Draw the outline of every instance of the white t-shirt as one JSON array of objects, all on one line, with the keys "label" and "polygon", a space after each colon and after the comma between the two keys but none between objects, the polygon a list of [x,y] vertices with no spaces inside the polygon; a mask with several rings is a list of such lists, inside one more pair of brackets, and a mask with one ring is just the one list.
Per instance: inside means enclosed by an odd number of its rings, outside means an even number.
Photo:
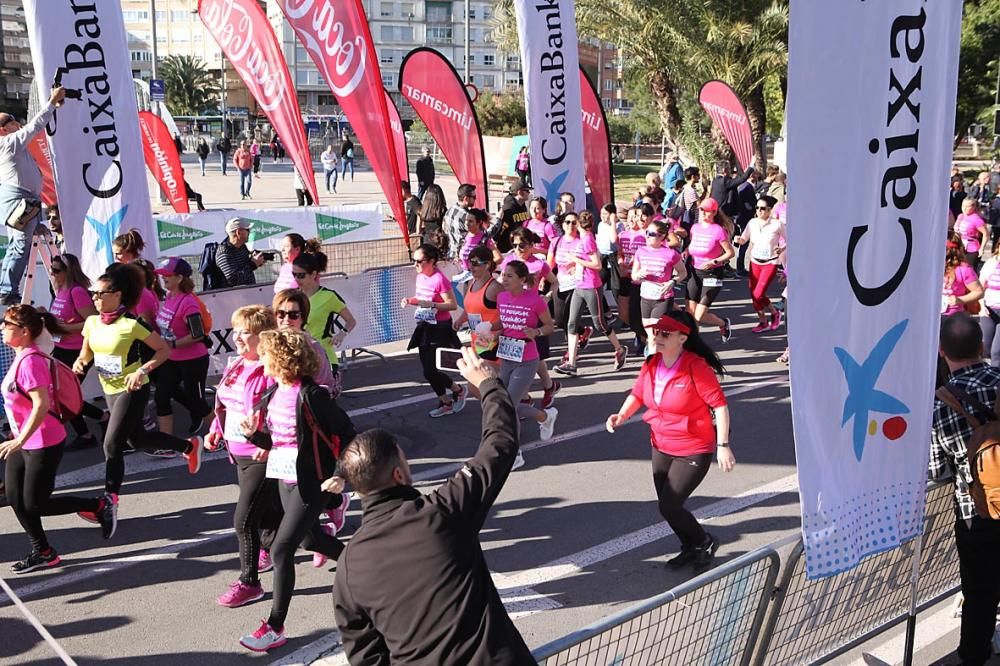
[{"label": "white t-shirt", "polygon": [[768,263],[778,255],[778,248],[786,245],[786,228],[784,223],[773,218],[766,220],[754,217],[743,231],[741,239],[744,243],[749,241],[751,245],[751,260],[757,263]]}]

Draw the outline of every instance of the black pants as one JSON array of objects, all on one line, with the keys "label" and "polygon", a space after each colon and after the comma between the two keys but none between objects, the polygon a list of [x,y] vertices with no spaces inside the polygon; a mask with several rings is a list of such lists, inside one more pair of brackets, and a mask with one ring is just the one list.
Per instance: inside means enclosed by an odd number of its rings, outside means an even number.
[{"label": "black pants", "polygon": [[[81,415],[71,422],[72,427],[78,438],[91,434],[84,421],[84,417],[99,421],[103,415],[103,410],[93,404],[85,401],[84,403]],[[79,356],[80,350],[73,350],[54,347],[52,353],[52,357],[72,368],[75,362]],[[81,380],[85,379],[90,369],[93,365],[93,360],[84,367],[84,371]]]},{"label": "black pants", "polygon": [[175,400],[189,412],[192,422],[196,424],[212,412],[205,399],[206,380],[209,364],[209,355],[198,358],[184,361],[168,361],[157,369],[155,382],[156,388],[154,399],[158,416],[167,416],[173,413],[171,401]]},{"label": "black pants", "polygon": [[958,651],[964,665],[976,665],[985,663],[991,657],[991,641],[996,623],[996,615],[1000,598],[1000,568],[996,567],[997,555],[1000,550],[1000,522],[975,517],[968,523],[960,519],[956,520],[955,532],[960,568],[961,587],[964,598],[961,622],[960,642]]},{"label": "black pants", "polygon": [[653,447],[652,454],[653,480],[658,499],[658,506],[660,513],[678,537],[684,549],[689,549],[704,543],[706,539],[705,531],[691,512],[684,508],[684,503],[705,477],[712,463],[712,454],[708,453],[689,456],[674,456],[663,453]]},{"label": "black pants", "polygon": [[437,368],[436,351],[439,345],[422,345],[418,350],[424,378],[439,397],[444,395],[453,383],[452,379]]},{"label": "black pants", "polygon": [[313,200],[311,194],[308,190],[304,189],[300,189],[296,188],[297,206],[313,206]]},{"label": "black pants", "polygon": [[100,499],[69,496],[52,496],[57,472],[64,450],[64,442],[54,446],[32,450],[17,450],[7,460],[5,475],[6,496],[19,522],[29,537],[33,553],[48,550],[49,546],[41,521],[42,516],[71,514],[82,511],[96,512],[99,507]]},{"label": "black pants", "polygon": [[630,283],[629,302],[629,326],[631,331],[636,335],[637,339],[641,340],[645,343],[648,338],[642,323],[641,308],[641,300],[640,285],[632,283]]},{"label": "black pants", "polygon": [[284,511],[284,516],[278,528],[271,551],[271,555],[274,565],[272,605],[267,624],[277,630],[283,629],[295,583],[294,555],[299,543],[305,548],[322,554],[336,561],[344,548],[343,543],[318,529],[317,515],[326,505],[329,498],[323,493],[308,503],[302,496],[298,486],[278,481],[278,491]]},{"label": "black pants", "polygon": [[259,528],[264,509],[278,499],[276,481],[265,477],[266,462],[254,461],[251,457],[234,456],[236,466],[239,489],[239,495],[233,518],[234,528],[238,541],[241,574],[239,580],[245,584],[254,585],[258,583],[258,552],[260,548],[260,535]]},{"label": "black pants", "polygon": [[568,331],[568,323],[569,319],[570,305],[574,290],[571,289],[564,291],[553,290],[551,302],[553,310],[553,317],[555,326]]},{"label": "black pants", "polygon": [[104,448],[106,459],[106,492],[119,494],[124,476],[124,449],[126,442],[130,442],[135,449],[163,449],[186,453],[190,450],[190,443],[186,440],[155,431],[146,431],[143,425],[145,407],[149,400],[150,388],[148,384],[136,391],[106,395],[110,416],[104,442]]}]

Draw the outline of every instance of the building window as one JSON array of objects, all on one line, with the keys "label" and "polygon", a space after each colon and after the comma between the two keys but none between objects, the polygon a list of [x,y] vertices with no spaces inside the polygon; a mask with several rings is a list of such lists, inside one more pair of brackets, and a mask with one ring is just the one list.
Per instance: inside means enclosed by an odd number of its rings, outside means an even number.
[{"label": "building window", "polygon": [[400,5],[400,16],[403,18],[414,18],[414,6],[412,2],[401,2]]},{"label": "building window", "polygon": [[476,54],[473,53],[468,56],[469,64],[471,65],[475,65],[476,63]]},{"label": "building window", "polygon": [[496,79],[495,75],[491,74],[481,74],[483,75],[478,75],[477,79],[480,83],[481,87],[485,89],[491,89],[495,88],[496,83]]},{"label": "building window", "polygon": [[607,91],[612,91],[614,87],[614,81],[610,79],[605,79],[604,84],[604,90]]},{"label": "building window", "polygon": [[322,93],[317,96],[317,104],[320,106],[336,106],[337,102],[334,96],[330,94],[322,94]]},{"label": "building window", "polygon": [[483,20],[487,20],[491,19],[493,14],[491,5],[483,5],[481,9],[482,9],[482,16]]},{"label": "building window", "polygon": [[426,2],[426,21],[429,23],[452,23],[452,7],[450,2]]},{"label": "building window", "polygon": [[430,43],[452,43],[453,39],[453,33],[452,26],[448,25],[429,25],[427,28],[427,41]]},{"label": "building window", "polygon": [[604,98],[603,100],[602,98],[602,103],[605,110],[612,110],[613,100],[609,98]]},{"label": "building window", "polygon": [[128,23],[145,22],[149,20],[149,12],[145,10],[125,10],[123,13],[124,22]]},{"label": "building window", "polygon": [[520,59],[519,55],[515,54],[508,54],[506,57],[506,65],[511,68],[520,68]]},{"label": "building window", "polygon": [[495,66],[495,54],[483,54],[483,66]]},{"label": "building window", "polygon": [[413,28],[400,26],[381,26],[380,36],[383,43],[413,42]]},{"label": "building window", "polygon": [[394,16],[394,7],[392,2],[380,2],[380,16],[383,18],[388,18]]},{"label": "building window", "polygon": [[483,30],[480,28],[470,28],[469,38],[471,43],[480,43],[483,39]]},{"label": "building window", "polygon": [[192,15],[190,11],[180,10],[174,10],[170,12],[172,22],[183,22],[190,21]]},{"label": "building window", "polygon": [[168,17],[168,12],[164,10],[159,10],[155,12],[155,20],[159,22],[163,22],[167,21]]},{"label": "building window", "polygon": [[379,60],[381,64],[393,64],[395,61],[395,51],[391,49],[381,49],[380,52],[380,60]]},{"label": "building window", "polygon": [[[474,5],[470,5],[469,12],[469,20],[477,20],[477,7]],[[463,7],[463,18],[465,13]]]},{"label": "building window", "polygon": [[395,89],[395,74],[383,72],[382,75],[382,81],[384,88],[389,89]]}]

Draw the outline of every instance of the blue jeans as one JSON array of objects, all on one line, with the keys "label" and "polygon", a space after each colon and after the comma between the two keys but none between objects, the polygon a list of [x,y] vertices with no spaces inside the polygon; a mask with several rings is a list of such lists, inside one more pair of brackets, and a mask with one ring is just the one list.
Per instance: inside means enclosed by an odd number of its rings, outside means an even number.
[{"label": "blue jeans", "polygon": [[250,196],[250,194],[252,183],[252,170],[250,169],[244,170],[240,168],[240,190],[241,196]]},{"label": "blue jeans", "polygon": [[338,171],[335,167],[331,169],[324,169],[326,188],[327,192],[331,192],[331,176],[333,180],[332,187],[332,191],[336,193],[336,187],[338,180]]},{"label": "blue jeans", "polygon": [[354,162],[353,158],[342,157],[341,162],[342,170],[341,177],[345,178],[349,166],[352,179],[352,183],[354,179]]},{"label": "blue jeans", "polygon": [[225,153],[219,152],[221,169],[223,175],[227,175],[227,171],[228,155]]},{"label": "blue jeans", "polygon": [[[27,261],[26,250],[31,241],[35,229],[40,220],[40,215],[27,224],[22,232],[7,226],[8,246],[0,270],[0,297],[20,293],[20,283],[25,271]],[[26,190],[6,185],[0,185],[0,225],[5,221],[16,203],[20,200],[28,197],[33,198],[38,198]]]},{"label": "blue jeans", "polygon": [[206,159],[204,158],[199,157],[199,160],[201,175],[204,176],[206,175]]}]

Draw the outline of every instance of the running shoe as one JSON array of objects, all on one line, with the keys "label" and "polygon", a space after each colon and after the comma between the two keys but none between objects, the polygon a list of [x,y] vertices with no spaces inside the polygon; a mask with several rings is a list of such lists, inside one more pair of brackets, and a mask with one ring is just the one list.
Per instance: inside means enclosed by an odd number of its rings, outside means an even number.
[{"label": "running shoe", "polygon": [[525,465],[525,460],[520,450],[518,450],[515,460],[512,466],[511,471],[517,470]]},{"label": "running shoe", "polygon": [[727,343],[731,339],[732,335],[732,331],[731,322],[729,318],[723,318],[723,324],[720,328],[720,332],[721,338],[723,343]]},{"label": "running shoe", "polygon": [[758,325],[751,329],[751,332],[755,334],[759,334],[769,330],[773,330],[772,325],[761,321]]},{"label": "running shoe", "polygon": [[346,514],[351,501],[350,493],[345,492],[341,494],[342,498],[342,504],[334,509],[330,509],[325,512],[329,518],[333,529],[332,537],[341,532],[346,522]]},{"label": "running shoe", "polygon": [[167,449],[159,449],[151,450],[145,449],[141,451],[146,455],[151,457],[164,458],[175,458],[178,454],[176,451]]},{"label": "running shoe", "polygon": [[468,395],[468,389],[463,385],[459,385],[459,391],[453,393],[453,398],[452,411],[457,414],[464,409]]},{"label": "running shoe", "polygon": [[621,345],[614,355],[614,362],[616,370],[621,370],[625,365],[628,352],[627,348]]},{"label": "running shoe", "polygon": [[635,337],[633,343],[633,351],[635,355],[643,355],[647,347],[647,341],[643,341],[640,337]]},{"label": "running shoe", "polygon": [[273,562],[268,551],[260,548],[258,559],[258,573],[264,573],[273,569]]},{"label": "running shoe", "polygon": [[117,525],[117,516],[118,500],[117,495],[111,494],[105,494],[101,501],[101,505],[96,514],[96,522],[100,524],[103,539],[108,540],[113,536],[116,531]]},{"label": "running shoe", "polygon": [[454,414],[454,409],[452,404],[444,404],[442,403],[436,408],[432,410],[428,413],[431,418],[438,418],[449,415]]},{"label": "running shoe", "polygon": [[190,474],[197,474],[201,466],[202,452],[204,451],[203,440],[202,436],[195,436],[188,439],[191,448],[188,453],[182,454],[188,463],[188,469]]},{"label": "running shoe", "polygon": [[530,407],[534,407],[534,401],[530,394],[521,399],[520,403]]},{"label": "running shoe", "polygon": [[586,349],[589,343],[591,337],[593,333],[593,328],[589,326],[585,326],[582,331],[579,335],[579,350],[582,351]]},{"label": "running shoe", "polygon": [[[321,568],[326,564],[329,558],[325,555],[318,552],[313,552],[312,566],[315,568]],[[336,530],[332,524],[320,525],[321,530],[331,537],[335,537],[336,534]]]},{"label": "running shoe", "polygon": [[695,548],[684,545],[679,553],[675,556],[667,561],[667,566],[673,569],[678,569],[694,561],[696,556],[696,552]]},{"label": "running shoe", "polygon": [[710,568],[719,544],[715,537],[706,532],[706,537],[707,541],[702,545],[695,547],[694,566],[695,573],[700,573]]},{"label": "running shoe", "polygon": [[20,574],[25,574],[40,569],[44,569],[55,566],[61,562],[55,548],[50,546],[48,550],[40,553],[32,553],[19,562],[14,562],[10,567],[11,573]]},{"label": "running shoe", "polygon": [[554,371],[564,375],[571,376],[577,376],[577,369],[575,365],[572,365],[567,362],[557,365],[554,369]]},{"label": "running shoe", "polygon": [[228,591],[217,598],[217,603],[222,606],[232,608],[239,607],[263,598],[264,594],[263,588],[259,582],[254,585],[247,584],[238,580],[229,587]]},{"label": "running shoe", "polygon": [[561,359],[560,363],[569,363],[569,355],[567,350],[563,355]]},{"label": "running shoe", "polygon": [[207,421],[203,419],[194,421],[190,424],[185,437],[192,437],[198,435],[202,435],[208,432],[212,421]]},{"label": "running shoe", "polygon": [[555,380],[552,380],[552,384],[550,388],[544,390],[542,401],[541,405],[542,409],[547,409],[553,406],[555,397],[561,389],[561,383]]},{"label": "running shoe", "polygon": [[[76,514],[82,519],[93,524],[98,524],[99,522],[96,512],[83,511]],[[110,497],[113,503],[117,504],[118,500],[117,494],[105,494],[98,499],[104,499]]]},{"label": "running shoe", "polygon": [[782,316],[781,311],[775,310],[772,316],[772,320],[770,326],[770,330],[775,331],[779,329],[782,323]]},{"label": "running shoe", "polygon": [[268,624],[266,620],[262,620],[261,626],[252,634],[244,636],[240,639],[240,644],[244,647],[252,651],[259,652],[265,652],[271,649],[283,646],[287,642],[283,628],[280,630],[275,630]]},{"label": "running shoe", "polygon": [[553,407],[543,410],[546,415],[546,420],[539,424],[540,434],[540,439],[543,441],[547,441],[551,439],[554,433],[554,429],[559,410]]}]

